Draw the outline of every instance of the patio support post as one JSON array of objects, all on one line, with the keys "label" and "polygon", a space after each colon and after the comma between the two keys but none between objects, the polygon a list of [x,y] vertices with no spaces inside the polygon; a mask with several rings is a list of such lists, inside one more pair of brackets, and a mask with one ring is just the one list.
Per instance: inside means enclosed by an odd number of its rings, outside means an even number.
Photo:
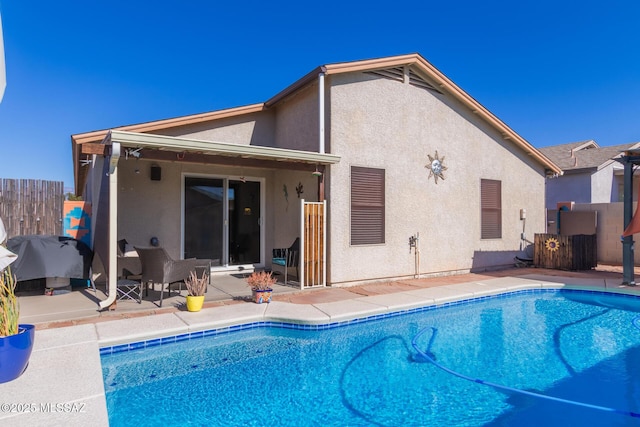
[{"label": "patio support post", "polygon": [[[633,165],[628,156],[623,156],[621,160],[624,166],[624,175],[623,180],[624,194],[623,192],[624,200],[624,225],[623,229],[626,229],[632,219],[633,215]],[[623,250],[623,285],[635,286],[634,271],[634,247],[633,234],[622,238]]]}]

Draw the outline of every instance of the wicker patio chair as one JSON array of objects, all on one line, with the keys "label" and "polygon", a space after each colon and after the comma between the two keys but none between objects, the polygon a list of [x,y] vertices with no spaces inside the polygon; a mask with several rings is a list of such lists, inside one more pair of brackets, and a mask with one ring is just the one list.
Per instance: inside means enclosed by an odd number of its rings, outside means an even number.
[{"label": "wicker patio chair", "polygon": [[292,245],[287,248],[274,248],[272,252],[272,268],[276,266],[284,268],[284,283],[286,286],[288,279],[288,270],[291,266],[296,268],[296,277],[299,278],[299,261],[300,239],[296,238]]},{"label": "wicker patio chair", "polygon": [[191,272],[196,270],[197,261],[195,258],[183,260],[173,260],[163,247],[135,247],[140,259],[142,269],[141,276],[141,283],[146,286],[146,295],[148,295],[148,288],[150,283],[155,288],[156,283],[161,284],[159,307],[163,306],[162,305],[165,283],[167,286],[167,291],[170,292],[169,288],[171,283],[180,282],[180,292],[181,290],[183,281],[188,278]]}]

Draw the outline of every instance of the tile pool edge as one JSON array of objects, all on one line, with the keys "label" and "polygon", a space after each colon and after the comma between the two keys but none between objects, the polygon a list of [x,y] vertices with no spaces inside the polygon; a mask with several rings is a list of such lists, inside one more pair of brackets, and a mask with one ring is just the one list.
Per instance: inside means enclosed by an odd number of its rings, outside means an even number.
[{"label": "tile pool edge", "polygon": [[468,304],[483,300],[504,298],[519,294],[536,293],[552,293],[564,290],[591,293],[614,294],[636,298],[640,298],[640,294],[636,292],[630,292],[626,289],[605,289],[592,286],[574,285],[567,285],[559,283],[546,282],[536,284],[520,285],[513,289],[496,289],[492,292],[479,295],[471,295],[467,292],[461,292],[458,298],[454,298],[438,301],[431,299],[418,303],[417,307],[394,309],[372,309],[372,314],[356,315],[333,321],[328,317],[325,322],[307,321],[301,318],[294,318],[284,319],[279,316],[275,319],[270,317],[266,311],[262,319],[236,322],[229,320],[228,324],[215,326],[212,321],[212,327],[207,330],[203,323],[199,323],[197,330],[188,330],[180,334],[158,337],[160,331],[155,331],[152,338],[128,342],[124,336],[121,341],[99,341],[100,355],[110,354],[157,346],[182,341],[232,333],[238,331],[266,327],[305,330],[324,330],[409,314],[448,307]]}]

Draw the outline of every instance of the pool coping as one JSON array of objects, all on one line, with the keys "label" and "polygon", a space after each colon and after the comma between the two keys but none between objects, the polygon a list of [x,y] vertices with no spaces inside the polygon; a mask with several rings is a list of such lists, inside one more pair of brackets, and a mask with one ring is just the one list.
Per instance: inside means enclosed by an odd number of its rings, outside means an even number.
[{"label": "pool coping", "polygon": [[536,275],[504,277],[412,290],[381,295],[365,296],[348,300],[310,304],[295,304],[275,301],[268,304],[239,304],[209,308],[196,313],[178,312],[37,331],[34,348],[28,368],[20,378],[0,385],[2,396],[12,396],[4,399],[5,409],[0,405],[0,420],[10,420],[13,426],[51,424],[108,426],[108,418],[100,358],[101,354],[144,346],[148,343],[159,345],[168,342],[199,337],[205,334],[226,333],[248,327],[259,327],[273,325],[297,325],[303,329],[318,329],[407,313],[414,311],[519,291],[542,289],[567,289],[625,294],[640,296],[640,290],[618,285],[617,281],[605,279],[582,279]]}]

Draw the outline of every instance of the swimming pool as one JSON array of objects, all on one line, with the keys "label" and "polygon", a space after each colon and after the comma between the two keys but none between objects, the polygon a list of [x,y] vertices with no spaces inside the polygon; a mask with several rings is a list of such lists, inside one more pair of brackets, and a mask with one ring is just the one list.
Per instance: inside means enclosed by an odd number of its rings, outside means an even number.
[{"label": "swimming pool", "polygon": [[[258,323],[255,328],[132,351],[101,355],[110,425],[242,425],[403,426],[446,425],[467,426],[640,425],[640,419],[621,413],[557,402],[487,386],[485,382],[630,413],[640,413],[640,328],[636,327],[640,306],[639,298],[569,290],[536,290],[468,301],[344,326],[292,329],[282,323],[270,328]],[[417,335],[416,346],[441,367],[431,363],[411,345]],[[469,378],[462,379],[442,367]]]}]

